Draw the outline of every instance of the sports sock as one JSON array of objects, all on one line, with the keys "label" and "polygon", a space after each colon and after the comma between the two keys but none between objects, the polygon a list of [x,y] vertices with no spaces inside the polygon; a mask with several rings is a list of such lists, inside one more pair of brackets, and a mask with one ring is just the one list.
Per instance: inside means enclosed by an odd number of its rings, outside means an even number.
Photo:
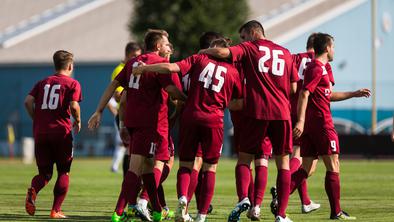
[{"label": "sports sock", "polygon": [[291,177],[290,194],[291,194],[299,187],[301,183],[307,179],[308,175],[308,174],[301,166],[297,171],[292,174],[291,173]]},{"label": "sports sock", "polygon": [[188,203],[190,202],[192,198],[194,193],[196,192],[196,200],[197,202],[198,194],[197,196],[198,191],[196,190],[199,179],[199,171],[193,169],[191,173],[190,179],[190,183],[189,185],[187,199],[188,199]]},{"label": "sports sock", "polygon": [[326,173],[325,182],[325,188],[330,204],[331,210],[331,214],[332,216],[336,216],[341,210],[340,203],[340,182],[339,173],[327,171]]},{"label": "sports sock", "polygon": [[248,189],[250,182],[250,168],[248,165],[244,164],[238,164],[235,169],[237,195],[238,195],[239,202],[243,200],[244,198],[248,197]]},{"label": "sports sock", "polygon": [[214,193],[215,181],[215,172],[209,171],[204,171],[203,174],[201,186],[201,192],[199,195],[200,201],[199,199],[200,205],[198,211],[201,214],[207,214],[208,212],[209,206],[211,202]]},{"label": "sports sock", "polygon": [[281,169],[279,171],[278,169],[277,182],[278,202],[278,215],[284,218],[286,217],[286,209],[288,205],[288,202],[290,193],[290,189],[291,177],[290,170]]},{"label": "sports sock", "polygon": [[251,168],[250,170],[250,181],[248,189],[248,197],[251,203],[251,206],[254,206],[255,204],[254,198],[255,196],[255,186],[253,174],[253,170]]},{"label": "sports sock", "polygon": [[161,171],[155,168],[153,169],[153,173],[150,173],[144,174],[141,176],[143,181],[144,186],[146,189],[149,196],[149,199],[152,206],[153,210],[157,212],[161,212],[162,209],[159,200],[157,192],[157,184],[159,183],[161,174]]},{"label": "sports sock", "polygon": [[50,181],[45,179],[47,178],[43,175],[39,174],[34,177],[33,178],[31,182],[31,187],[34,188],[35,192],[37,193]]},{"label": "sports sock", "polygon": [[301,164],[300,160],[298,158],[294,158],[294,157],[290,159],[290,170],[291,174],[292,174],[298,170],[300,168]]},{"label": "sports sock", "polygon": [[305,179],[298,187],[297,189],[298,191],[301,202],[304,205],[309,205],[311,202],[307,189],[307,180]]},{"label": "sports sock", "polygon": [[69,184],[69,177],[68,173],[60,173],[58,176],[56,183],[54,187],[53,194],[54,192],[54,199],[52,208],[55,212],[59,212],[61,208],[61,206],[66,196],[68,190]]},{"label": "sports sock", "polygon": [[134,172],[130,171],[127,171],[127,172],[124,179],[123,180],[121,189],[116,206],[115,211],[119,216],[122,214],[127,203],[131,205],[135,205],[136,203],[137,196],[140,190],[141,186],[141,178],[137,176]]},{"label": "sports sock", "polygon": [[163,170],[161,174],[160,183],[157,189],[159,200],[160,203],[163,207],[167,205],[166,203],[164,190],[162,185],[163,183],[167,178],[170,172],[170,169],[166,163],[163,168]]},{"label": "sports sock", "polygon": [[182,196],[187,196],[189,187],[191,174],[191,170],[185,167],[181,167],[178,169],[177,176],[177,194],[179,199]]},{"label": "sports sock", "polygon": [[268,175],[267,167],[263,166],[256,166],[255,169],[256,174],[255,179],[255,186],[254,205],[252,206],[261,206],[262,201],[264,196],[264,194],[266,187],[267,183]]}]

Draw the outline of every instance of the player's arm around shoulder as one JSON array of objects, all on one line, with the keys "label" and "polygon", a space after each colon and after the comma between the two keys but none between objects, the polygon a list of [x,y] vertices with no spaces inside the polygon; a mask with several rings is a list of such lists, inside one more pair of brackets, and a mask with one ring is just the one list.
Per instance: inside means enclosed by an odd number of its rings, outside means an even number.
[{"label": "player's arm around shoulder", "polygon": [[27,95],[24,102],[25,108],[32,120],[33,118],[34,120],[34,111],[35,107],[34,106],[35,99],[32,95],[28,94],[30,95]]}]

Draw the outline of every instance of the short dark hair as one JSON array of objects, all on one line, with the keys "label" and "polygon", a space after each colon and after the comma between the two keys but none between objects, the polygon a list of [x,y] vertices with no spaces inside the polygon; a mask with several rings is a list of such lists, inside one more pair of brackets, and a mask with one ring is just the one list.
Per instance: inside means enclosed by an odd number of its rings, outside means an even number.
[{"label": "short dark hair", "polygon": [[262,32],[260,33],[262,33],[264,37],[265,36],[265,32],[263,27],[261,23],[255,20],[250,20],[252,21],[249,21],[240,27],[238,32],[240,33],[244,30],[248,33],[249,33],[253,30],[257,30]]},{"label": "short dark hair", "polygon": [[131,42],[127,43],[127,44],[125,48],[125,54],[126,56],[132,52],[135,52],[141,50],[141,46],[138,43],[134,42]]},{"label": "short dark hair", "polygon": [[314,40],[317,34],[318,33],[314,33],[310,34],[310,35],[307,40],[306,49],[308,50],[313,48],[313,46]]},{"label": "short dark hair", "polygon": [[314,50],[316,55],[320,55],[326,52],[326,48],[332,44],[332,42],[334,39],[332,36],[326,33],[316,33],[316,35],[314,39],[313,46]]},{"label": "short dark hair", "polygon": [[221,33],[210,31],[203,33],[200,37],[199,41],[200,47],[200,49],[206,49],[210,47],[212,41],[216,39],[222,38],[224,37]]},{"label": "short dark hair", "polygon": [[230,46],[231,40],[227,38],[219,38],[214,40],[213,40],[210,45],[210,47],[219,47],[226,48]]},{"label": "short dark hair", "polygon": [[169,35],[168,34],[165,30],[153,29],[148,29],[148,31],[146,32],[144,40],[145,48],[147,51],[151,51],[155,50],[156,45],[163,37],[164,36],[168,38]]},{"label": "short dark hair", "polygon": [[53,56],[53,60],[55,68],[55,70],[63,70],[67,69],[69,64],[73,63],[73,54],[64,50],[59,50],[55,52]]}]

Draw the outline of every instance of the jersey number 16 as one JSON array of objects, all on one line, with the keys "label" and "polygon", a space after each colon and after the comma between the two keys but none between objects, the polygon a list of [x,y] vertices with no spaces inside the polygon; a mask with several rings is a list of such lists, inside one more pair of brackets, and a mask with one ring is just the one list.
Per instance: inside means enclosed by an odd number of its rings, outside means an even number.
[{"label": "jersey number 16", "polygon": [[[60,90],[60,85],[58,84],[56,84],[51,87],[51,85],[50,84],[46,84],[44,87],[44,91],[43,102],[41,108],[42,109],[47,109],[54,110],[58,107],[59,99],[59,92],[56,90]],[[49,95],[49,99],[48,97]]]}]

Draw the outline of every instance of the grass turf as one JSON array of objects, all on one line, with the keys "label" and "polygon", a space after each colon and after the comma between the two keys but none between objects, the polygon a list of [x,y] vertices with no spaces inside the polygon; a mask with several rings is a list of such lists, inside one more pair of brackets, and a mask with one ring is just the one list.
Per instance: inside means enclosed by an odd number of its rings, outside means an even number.
[{"label": "grass turf", "polygon": [[[342,160],[341,165],[341,207],[350,214],[356,216],[358,221],[378,222],[394,221],[394,161]],[[122,176],[110,172],[110,159],[84,159],[76,158],[73,163],[70,181],[70,189],[62,208],[65,213],[70,218],[63,221],[109,221],[115,206],[120,188]],[[30,184],[32,178],[37,172],[35,165],[23,165],[20,160],[12,160],[0,159],[0,221],[53,221],[48,217],[52,204],[52,191],[56,177],[56,172],[48,185],[38,194],[36,215],[32,217],[25,213],[24,204],[26,189]],[[214,207],[213,213],[208,216],[208,221],[227,221],[227,217],[237,200],[235,186],[234,172],[235,160],[231,159],[222,159],[219,164],[217,176],[215,193],[212,203]],[[329,221],[329,205],[324,188],[324,181],[325,171],[323,165],[320,161],[316,174],[308,180],[309,192],[312,200],[322,204],[321,209],[308,215],[301,214],[299,197],[297,193],[291,197],[287,211],[293,221],[303,221],[308,222]],[[274,183],[276,176],[274,162],[270,161],[269,180],[262,208],[262,221],[275,221],[269,210],[270,195],[268,190]],[[175,187],[177,166],[175,166],[165,184],[167,203],[172,210],[176,207],[176,194]],[[193,199],[190,212],[194,215],[196,211]],[[249,221],[243,214],[240,221]]]}]

